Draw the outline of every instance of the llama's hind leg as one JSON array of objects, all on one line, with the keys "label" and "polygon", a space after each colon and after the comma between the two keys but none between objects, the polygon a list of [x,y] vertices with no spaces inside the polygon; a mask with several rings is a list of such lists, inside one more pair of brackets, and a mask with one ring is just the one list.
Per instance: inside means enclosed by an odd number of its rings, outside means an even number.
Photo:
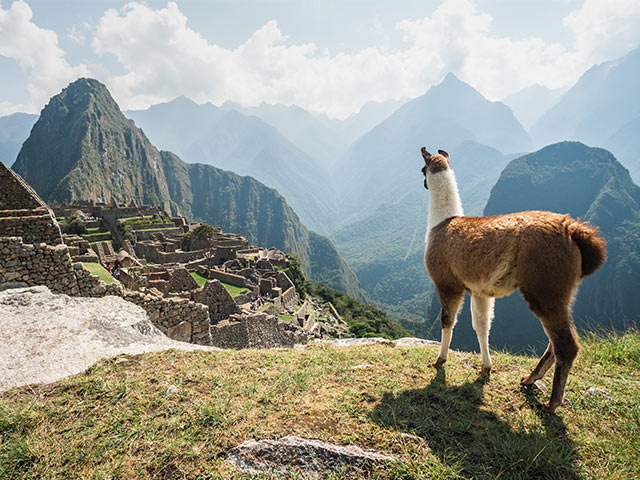
[{"label": "llama's hind leg", "polygon": [[568,322],[560,328],[554,329],[549,329],[550,338],[552,343],[556,366],[555,367],[551,397],[546,406],[550,412],[555,412],[556,408],[562,403],[568,376],[579,350],[579,345],[577,339],[577,334],[568,314],[567,317]]},{"label": "llama's hind leg", "polygon": [[464,297],[464,290],[457,290],[438,288],[438,294],[442,306],[441,317],[442,330],[441,337],[440,353],[436,361],[433,365],[436,368],[441,366],[446,362],[449,348],[452,336],[452,332],[456,322],[458,313]]},{"label": "llama's hind leg", "polygon": [[495,299],[494,298],[480,297],[475,295],[471,297],[471,302],[472,324],[477,336],[481,353],[482,361],[482,374],[487,375],[490,373],[492,364],[489,349],[489,333],[493,316]]},{"label": "llama's hind leg", "polygon": [[534,383],[538,380],[542,378],[553,364],[555,360],[553,349],[551,342],[549,342],[547,349],[541,357],[539,362],[532,372],[521,380],[522,385],[530,385]]}]

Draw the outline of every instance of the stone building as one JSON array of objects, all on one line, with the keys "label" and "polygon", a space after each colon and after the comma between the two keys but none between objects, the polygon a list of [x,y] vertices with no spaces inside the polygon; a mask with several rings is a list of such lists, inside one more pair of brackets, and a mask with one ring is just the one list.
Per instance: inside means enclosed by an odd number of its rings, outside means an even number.
[{"label": "stone building", "polygon": [[211,324],[216,324],[234,314],[240,314],[241,310],[232,297],[219,280],[208,280],[205,284],[201,291],[197,292],[195,296],[196,302],[209,306],[209,313]]}]

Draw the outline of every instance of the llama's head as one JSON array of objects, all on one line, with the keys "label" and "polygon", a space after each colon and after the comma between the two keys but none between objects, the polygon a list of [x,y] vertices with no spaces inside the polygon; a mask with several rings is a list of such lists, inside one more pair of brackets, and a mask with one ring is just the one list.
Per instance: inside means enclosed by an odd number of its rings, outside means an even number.
[{"label": "llama's head", "polygon": [[425,177],[424,182],[424,187],[428,190],[428,176],[444,171],[450,168],[449,163],[449,154],[443,150],[438,150],[438,154],[432,155],[427,151],[425,147],[422,147],[421,151],[425,164],[421,171]]}]

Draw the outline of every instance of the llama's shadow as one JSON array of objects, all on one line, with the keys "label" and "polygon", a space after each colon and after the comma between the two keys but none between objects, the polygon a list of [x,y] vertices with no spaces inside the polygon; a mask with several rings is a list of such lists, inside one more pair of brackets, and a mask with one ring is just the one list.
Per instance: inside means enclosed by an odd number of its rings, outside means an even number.
[{"label": "llama's shadow", "polygon": [[[484,478],[518,478],[575,479],[580,477],[575,460],[576,454],[574,445],[567,436],[565,426],[560,418],[540,408],[534,408],[542,425],[529,431],[506,422],[483,407],[484,386],[487,381],[486,377],[480,377],[476,381],[452,386],[446,384],[445,371],[443,367],[426,388],[404,391],[396,396],[387,392],[371,413],[372,419],[378,424],[418,436],[425,440],[433,453],[438,456],[443,464],[460,466],[463,477]],[[523,400],[531,406],[539,405],[531,390],[526,390],[523,397],[514,400],[514,405]]]}]

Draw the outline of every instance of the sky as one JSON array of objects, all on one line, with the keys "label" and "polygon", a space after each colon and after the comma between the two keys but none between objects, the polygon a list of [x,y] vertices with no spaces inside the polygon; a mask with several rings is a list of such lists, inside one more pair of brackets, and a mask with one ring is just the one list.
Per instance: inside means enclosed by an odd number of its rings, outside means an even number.
[{"label": "sky", "polygon": [[122,109],[141,109],[184,95],[199,103],[233,101],[250,107],[262,103],[293,105],[341,119],[359,110],[366,102],[418,97],[451,71],[494,101],[537,83],[549,88],[571,87],[590,66],[621,57],[640,45],[640,2],[636,0],[149,0],[145,1],[99,0],[0,0],[0,116],[18,112],[38,113],[52,96],[78,77],[89,76],[104,82]]}]

